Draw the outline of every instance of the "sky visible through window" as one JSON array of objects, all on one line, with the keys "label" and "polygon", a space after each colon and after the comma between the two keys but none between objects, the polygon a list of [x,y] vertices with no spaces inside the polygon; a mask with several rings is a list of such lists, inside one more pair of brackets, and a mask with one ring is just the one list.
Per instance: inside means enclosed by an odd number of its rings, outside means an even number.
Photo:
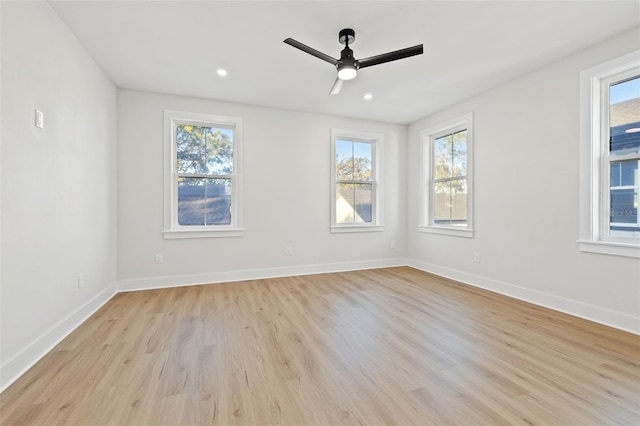
[{"label": "sky visible through window", "polygon": [[630,80],[610,86],[610,104],[615,104],[636,98],[640,98],[640,78],[635,78]]},{"label": "sky visible through window", "polygon": [[337,140],[336,147],[336,156],[338,160],[350,158],[367,158],[371,160],[371,143],[360,143],[348,140]]}]

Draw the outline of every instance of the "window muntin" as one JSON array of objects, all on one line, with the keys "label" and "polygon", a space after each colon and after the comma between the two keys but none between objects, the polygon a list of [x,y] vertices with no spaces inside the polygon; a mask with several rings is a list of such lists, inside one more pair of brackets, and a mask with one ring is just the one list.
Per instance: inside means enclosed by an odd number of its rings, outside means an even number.
[{"label": "window muntin", "polygon": [[165,238],[179,238],[241,235],[240,214],[241,201],[240,194],[241,183],[239,171],[242,134],[242,121],[238,118],[173,111],[165,111],[165,126],[168,134],[165,140],[165,150],[167,169],[165,176]]},{"label": "window muntin", "polygon": [[472,114],[467,115],[421,132],[422,144],[422,153],[421,212],[421,220],[420,231],[427,232],[472,237],[471,166]]},{"label": "window muntin", "polygon": [[331,192],[331,232],[342,232],[382,231],[381,188],[380,184],[381,174],[381,166],[380,155],[382,148],[382,135],[378,134],[332,129],[331,145],[332,159]]}]

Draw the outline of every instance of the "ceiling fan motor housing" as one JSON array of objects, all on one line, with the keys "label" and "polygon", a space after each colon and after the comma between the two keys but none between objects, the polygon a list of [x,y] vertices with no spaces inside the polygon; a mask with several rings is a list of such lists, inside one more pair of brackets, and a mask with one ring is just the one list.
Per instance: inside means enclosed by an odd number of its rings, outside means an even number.
[{"label": "ceiling fan motor housing", "polygon": [[345,65],[351,66],[357,69],[359,68],[359,62],[354,59],[353,52],[350,48],[346,47],[341,51],[340,59],[336,65],[338,69]]}]

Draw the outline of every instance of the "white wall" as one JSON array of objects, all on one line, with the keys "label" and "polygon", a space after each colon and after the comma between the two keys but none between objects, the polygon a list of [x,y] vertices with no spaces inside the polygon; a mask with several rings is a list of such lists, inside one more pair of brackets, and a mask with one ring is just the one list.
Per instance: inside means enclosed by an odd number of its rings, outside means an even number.
[{"label": "white wall", "polygon": [[[408,254],[412,265],[470,283],[640,333],[640,263],[638,259],[579,252],[577,245],[579,226],[579,77],[582,70],[638,48],[640,37],[636,29],[568,57],[563,60],[411,124],[408,133]],[[475,136],[474,157],[474,217],[476,236],[472,239],[421,233],[417,231],[418,222],[420,130],[472,111],[474,115]],[[482,263],[472,263],[472,252],[480,252]]]},{"label": "white wall", "polygon": [[[169,285],[209,282],[400,264],[406,260],[404,214],[405,196],[404,177],[406,126],[196,99],[125,90],[118,90],[118,276],[120,288],[124,290]],[[237,238],[163,240],[163,113],[166,109],[242,117],[244,133],[244,236]],[[337,234],[330,234],[330,131],[331,127],[384,134],[384,232]],[[155,253],[164,254],[164,264],[155,264]],[[285,256],[284,246],[293,246],[293,256]],[[396,249],[389,249],[392,241],[396,243]]]},{"label": "white wall", "polygon": [[[113,294],[116,289],[116,89],[45,1],[32,2],[3,2],[1,22],[2,73],[1,77],[2,127],[1,211],[2,221],[1,297],[0,389],[6,386]],[[44,130],[34,127],[34,112],[36,108],[44,112]],[[79,290],[77,276],[84,272],[85,286]]]}]

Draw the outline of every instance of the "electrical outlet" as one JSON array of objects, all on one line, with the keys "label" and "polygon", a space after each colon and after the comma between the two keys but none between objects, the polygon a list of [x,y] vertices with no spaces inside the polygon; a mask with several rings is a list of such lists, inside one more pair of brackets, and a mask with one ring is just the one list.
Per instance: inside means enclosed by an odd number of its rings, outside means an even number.
[{"label": "electrical outlet", "polygon": [[389,245],[390,250],[391,249],[395,249],[396,248],[396,244],[395,241],[391,241]]},{"label": "electrical outlet", "polygon": [[158,264],[162,264],[163,262],[163,254],[159,253],[155,255],[155,263]]},{"label": "electrical outlet", "polygon": [[77,277],[77,284],[79,289],[84,287],[85,283],[85,280],[84,273],[79,273]]},{"label": "electrical outlet", "polygon": [[285,249],[285,255],[287,256],[291,256],[293,251],[293,248],[290,246],[286,246]]},{"label": "electrical outlet", "polygon": [[473,262],[476,263],[480,263],[480,253],[476,252],[474,252],[473,255]]}]

